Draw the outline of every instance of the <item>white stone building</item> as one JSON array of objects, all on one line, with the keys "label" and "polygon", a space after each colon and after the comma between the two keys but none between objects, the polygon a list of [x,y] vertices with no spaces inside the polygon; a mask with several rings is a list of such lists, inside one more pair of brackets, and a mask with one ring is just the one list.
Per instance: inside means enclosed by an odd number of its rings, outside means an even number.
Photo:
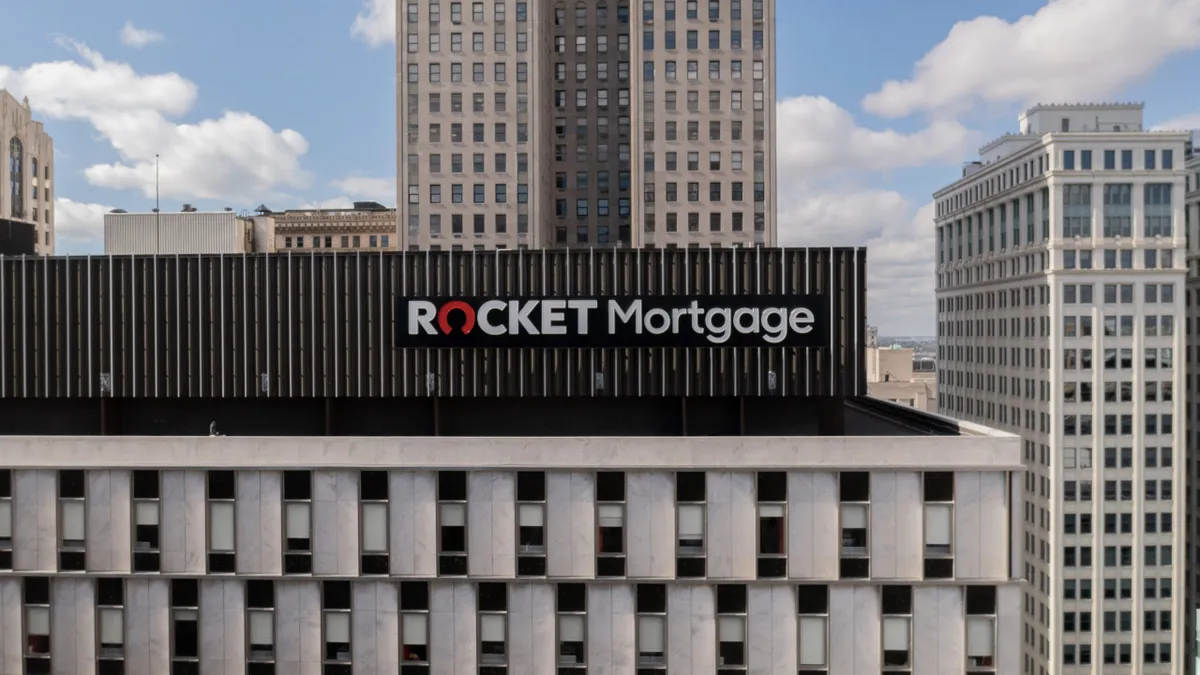
[{"label": "white stone building", "polygon": [[[1015,437],[964,424],[957,435],[852,437],[495,439],[456,438],[6,437],[0,444],[0,673],[165,673],[556,674],[734,673],[860,675],[894,672],[934,675],[1020,672],[1020,508],[1021,447]],[[912,423],[935,418],[877,403]]]},{"label": "white stone building", "polygon": [[1026,578],[1023,674],[1125,672],[1151,674],[1180,672],[1187,648],[1185,605],[1186,553],[1184,520],[1187,506],[1183,385],[1185,252],[1185,146],[1189,133],[1145,131],[1140,104],[1038,105],[1020,116],[1020,133],[1005,136],[984,147],[959,180],[936,193],[938,345],[938,404],[941,413],[1021,434],[1027,475],[1020,498],[1025,529],[1019,574]]}]

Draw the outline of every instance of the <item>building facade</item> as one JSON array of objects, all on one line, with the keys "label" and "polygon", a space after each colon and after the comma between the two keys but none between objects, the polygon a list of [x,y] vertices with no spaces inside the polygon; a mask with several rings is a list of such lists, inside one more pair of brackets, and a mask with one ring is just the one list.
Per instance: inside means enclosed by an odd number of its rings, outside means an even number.
[{"label": "building facade", "polygon": [[4,89],[0,89],[0,141],[5,160],[0,163],[0,244],[7,254],[53,255],[54,249],[54,210],[53,193],[54,165],[53,140],[45,131],[42,123],[34,120],[28,100],[18,101]]},{"label": "building facade", "polygon": [[[1186,298],[1186,334],[1187,348],[1185,353],[1187,417],[1186,439],[1187,459],[1191,478],[1200,476],[1200,415],[1200,373],[1200,356],[1196,345],[1200,344],[1200,156],[1189,146],[1186,164],[1187,174],[1185,178],[1186,200],[1185,207],[1187,286]],[[1192,673],[1200,673],[1200,575],[1188,573],[1186,580],[1189,604],[1189,635],[1192,641]],[[1186,548],[1189,572],[1200,558],[1200,500],[1193,497],[1194,489],[1189,482],[1189,513]]]},{"label": "building facade", "polygon": [[1019,673],[1018,638],[1021,592],[1011,573],[1020,530],[1011,501],[1021,469],[1018,442],[1012,435],[964,432],[960,437],[865,439],[755,439],[733,452],[721,439],[463,439],[37,438],[1,439],[0,526],[12,534],[0,578],[0,666],[5,672],[158,673],[714,673]]},{"label": "building facade", "polygon": [[396,211],[375,202],[356,202],[352,209],[303,209],[272,212],[260,206],[259,213],[271,218],[274,225],[273,251],[285,251],[291,249],[336,249],[342,251],[376,251],[382,249],[395,249],[398,243],[396,228]]},{"label": "building facade", "polygon": [[104,215],[104,251],[105,255],[170,254],[237,254],[267,251],[272,242],[261,224],[254,219],[231,211],[200,212],[186,204],[182,212],[134,213],[117,210]]},{"label": "building facade", "polygon": [[403,249],[475,250],[564,246],[690,246],[775,245],[775,111],[774,0],[733,0],[729,3],[665,0],[631,4],[628,0],[569,2],[562,0],[426,3],[406,0],[397,6],[398,73],[397,232]]},{"label": "building facade", "polygon": [[[420,253],[144,256],[0,261],[0,368],[0,671],[31,673],[305,673],[695,675],[733,672],[864,675],[882,672],[1017,675],[1020,665],[1020,445],[1016,436],[866,397],[865,252],[858,249],[664,248]],[[554,312],[532,313],[534,301],[552,308],[615,298],[645,303],[647,331],[604,332],[601,311],[556,332]],[[430,298],[443,299],[445,328],[414,336],[412,318]],[[775,302],[792,302],[793,341],[777,341],[769,311]],[[671,315],[708,333],[666,335]],[[713,347],[724,311],[736,343]],[[523,316],[547,329],[518,334]],[[454,336],[474,347],[438,342]]]},{"label": "building facade", "polygon": [[1020,433],[1027,473],[1021,496],[1025,535],[1021,574],[1026,578],[1023,672],[1036,674],[1101,672],[1178,673],[1192,644],[1185,636],[1186,529],[1174,525],[1185,520],[1187,506],[1183,385],[1185,253],[1185,133],[1144,131],[1141,104],[1038,105],[1021,116],[1021,132],[1003,137],[981,149],[981,161],[967,165],[962,179],[935,194],[937,216],[938,402],[941,413]]},{"label": "building facade", "polygon": [[931,367],[935,362],[915,360],[913,348],[868,346],[866,352],[867,383],[869,395],[893,402],[931,412],[937,412],[937,399],[936,370]]}]

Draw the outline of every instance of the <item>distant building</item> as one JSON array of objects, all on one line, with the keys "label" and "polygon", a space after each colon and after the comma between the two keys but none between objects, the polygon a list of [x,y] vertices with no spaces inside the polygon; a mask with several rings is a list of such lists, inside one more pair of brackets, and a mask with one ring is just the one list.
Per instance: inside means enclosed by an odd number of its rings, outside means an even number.
[{"label": "distant building", "polygon": [[53,140],[44,130],[42,123],[34,120],[28,100],[18,101],[4,89],[0,89],[0,142],[6,161],[0,162],[0,255],[52,255],[54,251],[54,211],[52,195],[53,163]]},{"label": "distant building", "polygon": [[148,212],[131,213],[118,209],[104,216],[104,253],[111,255],[150,254],[231,254],[273,251],[272,222],[268,216],[248,217],[229,210],[213,212],[202,212],[185,203],[181,212],[163,213]]},{"label": "distant building", "polygon": [[395,248],[398,243],[396,236],[396,211],[375,202],[355,202],[352,209],[323,209],[291,210],[273,213],[263,205],[256,212],[274,219],[274,246],[276,250],[299,249],[377,250]]},{"label": "distant building", "polygon": [[877,329],[870,327],[866,356],[868,394],[873,397],[931,412],[936,411],[936,362],[930,359],[914,359],[914,349],[897,347],[879,347],[877,343]]}]

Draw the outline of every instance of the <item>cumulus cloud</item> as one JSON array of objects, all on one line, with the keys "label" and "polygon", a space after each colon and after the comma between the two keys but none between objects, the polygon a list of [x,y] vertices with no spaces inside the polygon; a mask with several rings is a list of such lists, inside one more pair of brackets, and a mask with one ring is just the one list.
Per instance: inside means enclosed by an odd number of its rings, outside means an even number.
[{"label": "cumulus cloud", "polygon": [[136,48],[144,47],[150,44],[163,41],[165,38],[163,34],[154,30],[137,28],[131,21],[127,21],[122,30],[121,35],[121,40],[124,45]]},{"label": "cumulus cloud", "polygon": [[934,123],[917,132],[905,134],[890,129],[879,131],[858,126],[850,112],[822,96],[801,96],[780,101],[777,110],[777,160],[780,173],[792,181],[804,181],[827,176],[832,171],[884,171],[922,166],[934,163],[957,163],[979,138],[978,134],[951,120]]},{"label": "cumulus cloud", "polygon": [[0,68],[0,86],[19,96],[28,96],[33,107],[48,118],[86,120],[117,152],[119,161],[87,167],[84,173],[89,182],[100,187],[139,190],[147,197],[155,194],[155,159],[160,158],[161,195],[166,198],[248,201],[270,197],[279,187],[304,188],[311,182],[298,161],[309,149],[304,136],[290,129],[275,131],[266,122],[246,112],[225,112],[221,117],[182,124],[171,119],[190,111],[197,97],[197,85],[175,73],[142,75],[126,64],[110,61],[85,45],[70,41],[60,42],[78,57],[74,60],[34,64],[24,69]]},{"label": "cumulus cloud", "polygon": [[346,177],[332,182],[332,186],[352,197],[359,197],[381,202],[385,204],[395,204],[397,184],[395,178]]},{"label": "cumulus cloud", "polygon": [[55,198],[55,223],[56,253],[94,253],[102,249],[103,235],[103,216],[115,207],[105,205],[79,202],[64,198]]},{"label": "cumulus cloud", "polygon": [[381,46],[395,41],[396,21],[396,0],[363,0],[363,7],[356,16],[351,28],[351,35],[373,47]]},{"label": "cumulus cloud", "polygon": [[880,90],[865,97],[863,106],[868,112],[885,117],[904,117],[919,111],[950,115],[968,110],[975,103],[1000,104],[1104,100],[1151,73],[1171,55],[1200,48],[1200,0],[1051,0],[1046,6],[1011,23],[995,17],[983,16],[956,24],[945,39],[918,61],[909,80],[887,82]]}]

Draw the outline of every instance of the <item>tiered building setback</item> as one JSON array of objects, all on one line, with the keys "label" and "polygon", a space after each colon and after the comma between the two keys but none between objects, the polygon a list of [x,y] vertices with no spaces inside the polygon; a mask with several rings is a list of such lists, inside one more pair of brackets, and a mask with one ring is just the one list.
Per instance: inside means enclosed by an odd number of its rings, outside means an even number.
[{"label": "tiered building setback", "polygon": [[746,245],[772,246],[775,242],[775,119],[774,0],[542,0],[432,1],[400,0],[397,13],[398,77],[398,233],[404,250],[620,246],[696,247]]}]

